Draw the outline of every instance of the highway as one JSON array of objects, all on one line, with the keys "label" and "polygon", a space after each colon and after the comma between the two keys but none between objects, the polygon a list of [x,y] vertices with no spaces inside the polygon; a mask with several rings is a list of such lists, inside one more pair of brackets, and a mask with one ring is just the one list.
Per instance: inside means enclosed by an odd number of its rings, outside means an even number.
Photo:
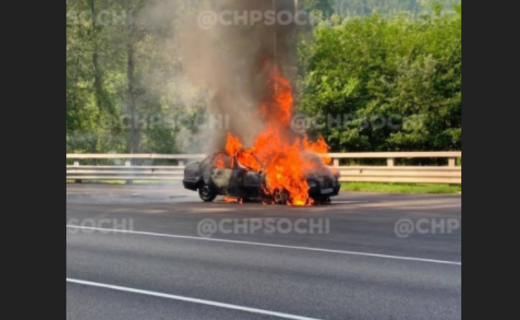
[{"label": "highway", "polygon": [[[461,319],[461,290],[462,279],[461,246],[462,220],[460,195],[396,195],[343,193],[329,205],[302,208],[265,205],[258,203],[226,203],[219,199],[213,203],[201,203],[196,193],[184,190],[178,183],[166,185],[136,185],[132,186],[75,184],[67,184],[66,245],[66,319],[354,319]],[[201,234],[201,224],[209,220],[219,226],[209,234]],[[408,229],[395,229],[402,221],[414,223],[413,232]],[[276,230],[265,228],[266,221],[273,222]],[[409,235],[398,231],[409,230]]]}]

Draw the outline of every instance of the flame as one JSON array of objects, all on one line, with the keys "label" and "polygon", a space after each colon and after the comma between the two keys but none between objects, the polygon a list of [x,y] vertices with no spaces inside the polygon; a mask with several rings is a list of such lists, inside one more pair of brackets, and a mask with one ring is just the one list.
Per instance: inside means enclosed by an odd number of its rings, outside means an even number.
[{"label": "flame", "polygon": [[234,156],[238,154],[242,149],[242,144],[239,139],[234,137],[229,133],[227,137],[226,153],[231,156]]},{"label": "flame", "polygon": [[224,201],[230,203],[243,203],[241,202],[242,200],[240,199],[226,196],[225,198],[224,196]]},{"label": "flame", "polygon": [[278,68],[274,67],[268,80],[266,97],[265,101],[261,106],[258,113],[266,123],[265,129],[259,132],[252,147],[245,150],[241,141],[230,133],[227,135],[226,153],[231,156],[236,156],[239,164],[250,170],[259,171],[265,170],[267,186],[263,189],[272,196],[276,190],[286,190],[289,195],[289,205],[298,206],[312,205],[312,201],[309,197],[308,192],[310,188],[307,182],[306,175],[309,171],[318,169],[331,162],[331,159],[317,157],[320,161],[312,160],[307,154],[320,154],[328,152],[329,148],[324,138],[320,136],[316,142],[309,141],[306,135],[299,137],[291,131],[290,126],[294,101],[290,82],[282,76]]},{"label": "flame", "polygon": [[222,169],[226,168],[225,167],[225,163],[223,157],[223,155],[222,154],[218,154],[216,158],[215,164],[217,168]]}]

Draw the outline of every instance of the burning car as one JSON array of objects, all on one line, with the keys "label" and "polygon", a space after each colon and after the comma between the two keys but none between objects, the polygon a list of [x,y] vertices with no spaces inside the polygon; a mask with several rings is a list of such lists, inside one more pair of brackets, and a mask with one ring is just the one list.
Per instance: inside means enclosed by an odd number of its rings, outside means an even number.
[{"label": "burning car", "polygon": [[[206,202],[211,202],[219,195],[239,199],[253,200],[279,204],[307,205],[318,202],[329,202],[331,197],[338,195],[340,189],[339,174],[332,172],[327,166],[321,166],[318,170],[314,170],[306,175],[305,183],[308,187],[305,204],[297,201],[288,189],[282,188],[273,188],[270,184],[266,171],[269,169],[253,154],[245,156],[249,158],[248,165],[240,162],[244,157],[244,153],[231,156],[223,152],[219,152],[211,155],[201,162],[192,163],[185,168],[183,183],[186,189],[198,191],[200,198]],[[316,163],[322,162],[315,155],[306,155]],[[252,161],[255,165],[251,166]]]},{"label": "burning car", "polygon": [[[228,133],[224,151],[216,153],[199,163],[190,164],[185,168],[184,185],[187,189],[198,191],[203,201],[213,201],[218,194],[241,199],[261,199],[267,202],[300,206],[306,206],[318,201],[329,201],[332,196],[338,195],[340,187],[338,172],[328,166],[333,161],[326,156],[330,149],[323,136],[318,136],[316,141],[311,141],[306,134],[293,129],[293,111],[295,110],[291,84],[288,79],[284,78],[279,68],[273,64],[266,85],[264,94],[259,109],[251,111],[251,118],[262,124],[261,129],[253,136],[248,136],[236,129]],[[248,141],[249,149],[244,146],[243,141]],[[237,133],[240,137],[232,135]]]}]

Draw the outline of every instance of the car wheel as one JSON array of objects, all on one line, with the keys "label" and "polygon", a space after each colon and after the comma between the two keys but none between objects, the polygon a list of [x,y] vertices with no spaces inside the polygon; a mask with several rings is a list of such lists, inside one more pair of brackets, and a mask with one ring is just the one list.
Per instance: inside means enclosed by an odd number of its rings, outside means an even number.
[{"label": "car wheel", "polygon": [[326,197],[324,198],[313,198],[314,202],[314,204],[322,205],[331,204],[332,202],[331,198],[330,197]]},{"label": "car wheel", "polygon": [[211,186],[207,184],[203,184],[199,189],[199,195],[201,199],[205,202],[211,202],[217,197],[217,193],[215,189]]},{"label": "car wheel", "polygon": [[273,195],[274,200],[276,204],[285,205],[288,203],[289,199],[289,195],[287,191],[285,190],[276,189]]}]

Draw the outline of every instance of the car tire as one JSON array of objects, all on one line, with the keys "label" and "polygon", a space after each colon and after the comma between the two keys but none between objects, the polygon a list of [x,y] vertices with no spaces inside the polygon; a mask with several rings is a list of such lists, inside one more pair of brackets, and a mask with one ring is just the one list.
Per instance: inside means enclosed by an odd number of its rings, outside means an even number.
[{"label": "car tire", "polygon": [[215,188],[205,183],[198,189],[198,190],[200,198],[205,202],[210,202],[214,201],[217,196],[217,192],[216,192]]},{"label": "car tire", "polygon": [[281,205],[285,205],[289,202],[290,198],[289,193],[285,190],[276,189],[273,195],[274,202],[277,204]]}]

